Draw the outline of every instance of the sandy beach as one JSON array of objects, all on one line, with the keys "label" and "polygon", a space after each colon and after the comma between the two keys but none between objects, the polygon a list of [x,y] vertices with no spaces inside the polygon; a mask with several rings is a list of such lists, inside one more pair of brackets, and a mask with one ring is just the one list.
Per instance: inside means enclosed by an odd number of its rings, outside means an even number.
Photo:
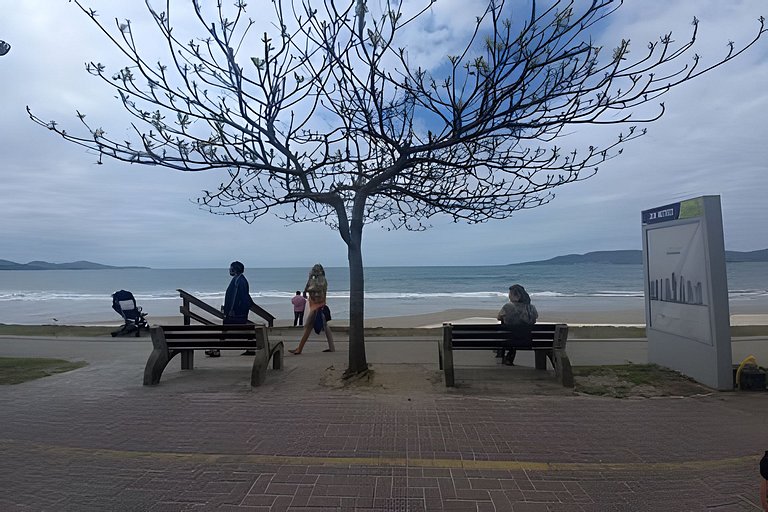
[{"label": "sandy beach", "polygon": [[[365,328],[408,329],[431,329],[440,327],[444,322],[459,323],[496,323],[497,311],[478,309],[451,309],[432,313],[375,318],[366,318]],[[630,310],[613,310],[611,311],[549,311],[539,318],[539,323],[566,323],[572,326],[592,326],[645,327],[645,319],[642,311]],[[751,313],[731,313],[731,326],[768,326],[768,313],[759,314]],[[183,322],[183,316],[149,317],[150,324],[167,325],[175,325]],[[292,320],[277,318],[274,323],[275,327],[292,327]],[[348,326],[348,319],[334,319],[330,325],[339,328]],[[85,325],[120,325],[112,319],[99,322],[93,322]],[[258,323],[260,318],[252,314],[250,319]]]}]

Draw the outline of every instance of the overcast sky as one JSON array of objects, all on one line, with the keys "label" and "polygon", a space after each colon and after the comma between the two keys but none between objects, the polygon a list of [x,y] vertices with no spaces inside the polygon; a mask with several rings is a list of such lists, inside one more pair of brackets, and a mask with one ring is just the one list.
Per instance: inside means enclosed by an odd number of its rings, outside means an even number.
[{"label": "overcast sky", "polygon": [[[202,189],[214,187],[218,177],[210,173],[184,173],[107,161],[99,167],[95,156],[30,122],[24,110],[28,104],[38,116],[76,127],[75,109],[87,112],[90,119],[120,120],[124,114],[112,91],[84,71],[84,62],[114,57],[103,35],[73,4],[63,0],[0,0],[0,37],[13,47],[0,61],[0,258],[21,262],[40,260],[63,262],[83,259],[107,264],[161,267],[223,267],[236,258],[250,267],[308,266],[317,261],[329,266],[346,266],[346,247],[338,234],[321,224],[288,225],[269,215],[250,225],[233,217],[218,216],[199,210],[193,202]],[[484,225],[453,224],[446,219],[433,219],[433,228],[423,233],[390,232],[367,225],[363,237],[365,265],[493,265],[549,258],[563,254],[605,250],[641,248],[640,210],[702,195],[721,195],[726,248],[745,251],[768,248],[768,37],[747,55],[665,96],[667,115],[648,127],[648,135],[625,146],[623,155],[601,166],[598,174],[589,180],[559,188],[553,203]],[[729,38],[740,46],[757,32],[759,15],[768,15],[766,0],[628,0],[598,36],[601,43],[612,48],[623,38],[631,38],[638,55],[648,41],[670,30],[679,42],[689,38],[693,15],[700,19],[698,52],[709,62],[723,55]],[[466,32],[463,23],[478,14],[479,0],[438,0],[433,9],[433,22],[451,37]],[[137,28],[146,17],[142,2],[123,0],[84,0],[102,12],[104,20],[129,17]],[[597,134],[591,127],[581,127],[562,140],[562,146],[579,146]],[[257,15],[259,1],[249,2],[250,15]],[[441,45],[427,39],[427,46],[440,54]]]}]

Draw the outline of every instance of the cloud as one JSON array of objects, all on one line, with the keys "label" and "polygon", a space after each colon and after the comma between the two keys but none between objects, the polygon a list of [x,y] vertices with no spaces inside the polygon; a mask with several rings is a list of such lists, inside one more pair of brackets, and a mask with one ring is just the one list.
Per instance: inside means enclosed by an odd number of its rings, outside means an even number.
[{"label": "cloud", "polygon": [[[39,116],[75,125],[74,109],[88,112],[88,119],[104,124],[111,133],[127,132],[128,118],[111,90],[83,70],[86,60],[116,61],[117,55],[89,20],[70,3],[26,0],[4,10],[0,36],[14,47],[0,62],[3,92],[0,96],[2,160],[0,168],[0,258],[23,262],[35,259],[66,261],[85,259],[111,264],[131,264],[161,267],[210,267],[238,259],[250,266],[304,266],[319,261],[331,266],[346,265],[346,249],[338,234],[317,223],[289,226],[269,215],[250,225],[235,218],[211,215],[190,202],[204,190],[219,183],[216,173],[187,173],[109,162],[95,166],[96,156],[63,141],[27,119],[24,107],[29,104]],[[497,264],[551,257],[558,254],[640,247],[640,210],[695,196],[714,193],[722,197],[726,244],[729,249],[752,250],[768,246],[768,213],[764,206],[768,183],[765,117],[768,107],[768,44],[764,42],[727,65],[665,96],[667,112],[661,120],[648,126],[649,134],[627,145],[623,155],[604,164],[595,178],[557,189],[554,202],[505,220],[470,226],[435,217],[433,229],[423,233],[391,232],[369,225],[363,234],[366,265]],[[641,54],[645,42],[671,30],[678,43],[689,37],[693,15],[700,17],[698,50],[708,62],[723,55],[729,38],[742,45],[757,29],[757,17],[765,11],[764,0],[731,2],[646,0],[626,3],[595,34],[608,49],[624,38],[631,38],[633,55]],[[411,57],[436,65],[469,33],[470,23],[485,4],[480,1],[439,0],[418,28],[408,31],[406,41]],[[93,0],[105,19],[131,17],[138,34],[150,34],[142,2]],[[616,128],[579,127],[561,141],[563,147],[583,147],[596,141],[602,144],[617,133]],[[173,5],[183,27],[192,20],[184,3]]]}]

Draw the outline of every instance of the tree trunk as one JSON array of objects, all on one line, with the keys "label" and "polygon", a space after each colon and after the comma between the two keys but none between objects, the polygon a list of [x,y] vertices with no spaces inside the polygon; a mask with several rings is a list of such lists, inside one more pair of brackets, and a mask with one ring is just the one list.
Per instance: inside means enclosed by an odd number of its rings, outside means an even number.
[{"label": "tree trunk", "polygon": [[349,330],[349,366],[345,375],[351,376],[368,370],[365,350],[364,329],[364,274],[361,245],[363,224],[362,219],[356,219],[357,215],[353,215],[348,244],[348,259],[350,276],[350,307]]}]

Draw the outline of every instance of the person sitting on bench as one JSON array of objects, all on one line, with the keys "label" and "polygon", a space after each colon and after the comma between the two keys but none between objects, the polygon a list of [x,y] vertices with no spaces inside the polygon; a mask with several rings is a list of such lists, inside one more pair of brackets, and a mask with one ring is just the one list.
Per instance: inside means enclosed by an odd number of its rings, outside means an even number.
[{"label": "person sitting on bench", "polygon": [[[538,313],[529,296],[524,287],[518,284],[515,284],[509,287],[509,302],[503,305],[496,318],[506,326],[530,326],[535,324],[538,317]],[[497,350],[496,357],[502,357],[502,363],[506,365],[514,365],[514,361],[516,354],[516,349],[509,349],[506,355],[504,349]]]}]

